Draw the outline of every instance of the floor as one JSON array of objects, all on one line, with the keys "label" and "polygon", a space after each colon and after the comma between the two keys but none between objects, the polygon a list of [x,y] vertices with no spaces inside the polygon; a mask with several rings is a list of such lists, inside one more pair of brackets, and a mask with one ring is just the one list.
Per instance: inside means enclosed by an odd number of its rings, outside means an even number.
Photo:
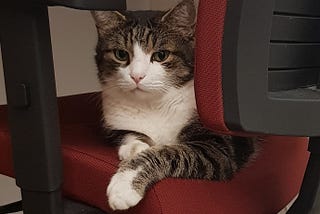
[{"label": "floor", "polygon": [[[21,199],[21,195],[18,187],[16,187],[15,182],[15,180],[11,178],[9,178],[5,176],[0,175],[0,205],[11,203],[17,201]],[[23,214],[23,212],[18,212],[15,214]]]},{"label": "floor", "polygon": [[[17,201],[21,199],[21,194],[20,196],[19,188],[17,188],[15,184],[15,180],[7,177],[5,176],[0,175],[0,204],[5,204]],[[288,209],[292,204],[294,200],[291,203],[280,212],[277,214],[285,214]],[[23,214],[23,212],[18,212],[14,214]]]}]

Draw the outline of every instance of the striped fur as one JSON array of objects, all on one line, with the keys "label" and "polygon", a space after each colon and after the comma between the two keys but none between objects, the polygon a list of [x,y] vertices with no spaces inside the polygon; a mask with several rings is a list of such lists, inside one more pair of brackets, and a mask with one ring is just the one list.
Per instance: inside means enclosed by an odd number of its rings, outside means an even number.
[{"label": "striped fur", "polygon": [[[92,13],[96,23],[99,36],[96,59],[98,70],[98,74],[103,90],[103,110],[107,141],[119,144],[119,157],[122,161],[117,172],[111,180],[107,190],[109,204],[113,210],[123,210],[136,205],[143,197],[148,188],[160,180],[168,177],[225,181],[230,179],[251,160],[256,151],[256,144],[254,139],[241,137],[221,136],[215,134],[201,125],[197,112],[194,94],[193,73],[194,26],[196,10],[192,0],[184,0],[169,12],[106,12],[96,11]],[[153,62],[152,57],[155,52],[164,50],[170,53],[167,59],[161,62]],[[127,60],[118,60],[113,50],[125,50],[128,54]],[[141,82],[136,83],[128,77],[133,74],[141,76]]]}]

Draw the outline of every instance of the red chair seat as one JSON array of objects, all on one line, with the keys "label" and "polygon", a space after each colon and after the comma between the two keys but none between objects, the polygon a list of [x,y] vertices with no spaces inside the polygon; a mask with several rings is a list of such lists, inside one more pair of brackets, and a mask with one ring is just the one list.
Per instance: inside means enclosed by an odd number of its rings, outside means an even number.
[{"label": "red chair seat", "polygon": [[[192,214],[196,213],[207,214],[274,214],[281,210],[298,193],[308,158],[306,138],[282,137],[270,137],[265,138],[262,150],[256,160],[243,170],[231,181],[226,183],[200,180],[166,179],[158,183],[148,192],[146,197],[138,206],[122,213],[141,214],[151,213],[156,214]],[[97,106],[87,101],[92,95],[79,95],[59,99],[61,119],[61,129],[64,170],[64,193],[66,197],[86,203],[111,213],[106,202],[105,190],[112,174],[116,172],[118,161],[116,149],[104,142],[96,122],[99,117],[96,110]],[[14,177],[10,140],[6,117],[6,109],[3,105],[0,109],[0,173]]]}]

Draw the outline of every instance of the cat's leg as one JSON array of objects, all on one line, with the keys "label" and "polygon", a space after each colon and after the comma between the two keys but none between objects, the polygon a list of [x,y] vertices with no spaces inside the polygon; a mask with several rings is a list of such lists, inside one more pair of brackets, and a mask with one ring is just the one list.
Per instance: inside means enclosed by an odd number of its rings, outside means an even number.
[{"label": "cat's leg", "polygon": [[139,154],[133,158],[121,162],[118,172],[113,176],[107,190],[108,201],[111,208],[115,210],[124,210],[136,205],[143,197],[147,189],[152,185],[164,178],[169,177],[197,179],[205,179],[221,181],[231,179],[236,172],[247,163],[254,152],[254,147],[252,139],[246,138],[235,138],[236,140],[229,138],[216,137],[209,140],[203,141],[196,141],[183,144],[156,146],[150,148]]},{"label": "cat's leg", "polygon": [[128,159],[131,158],[145,150],[149,148],[150,146],[143,137],[142,139],[141,136],[136,134],[128,134],[122,139],[121,144],[120,148],[119,146],[118,155],[120,160]]},{"label": "cat's leg", "polygon": [[127,130],[118,130],[106,129],[106,132],[105,137],[107,142],[117,145],[119,145],[118,155],[120,160],[123,160],[128,159],[133,157],[139,153],[147,149],[152,145],[154,145],[154,143],[152,139],[146,135],[138,132]]},{"label": "cat's leg", "polygon": [[140,171],[139,169],[134,170],[130,169],[127,169],[122,171],[120,170],[113,176],[109,184],[107,189],[107,193],[109,205],[113,210],[124,210],[136,205],[142,198],[143,194],[139,193],[132,185],[134,180],[137,176]]}]

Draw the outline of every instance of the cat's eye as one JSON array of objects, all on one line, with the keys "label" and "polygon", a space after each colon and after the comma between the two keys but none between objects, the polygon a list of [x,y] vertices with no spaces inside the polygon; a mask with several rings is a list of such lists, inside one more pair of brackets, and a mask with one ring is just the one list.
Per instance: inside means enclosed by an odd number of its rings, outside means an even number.
[{"label": "cat's eye", "polygon": [[126,61],[128,61],[129,57],[129,55],[127,51],[118,49],[116,49],[112,52],[114,52],[114,56],[115,56],[117,60],[125,62]]},{"label": "cat's eye", "polygon": [[166,60],[169,56],[170,55],[170,51],[164,50],[163,51],[159,51],[154,53],[153,54],[151,58],[152,63],[153,61],[162,62]]}]

